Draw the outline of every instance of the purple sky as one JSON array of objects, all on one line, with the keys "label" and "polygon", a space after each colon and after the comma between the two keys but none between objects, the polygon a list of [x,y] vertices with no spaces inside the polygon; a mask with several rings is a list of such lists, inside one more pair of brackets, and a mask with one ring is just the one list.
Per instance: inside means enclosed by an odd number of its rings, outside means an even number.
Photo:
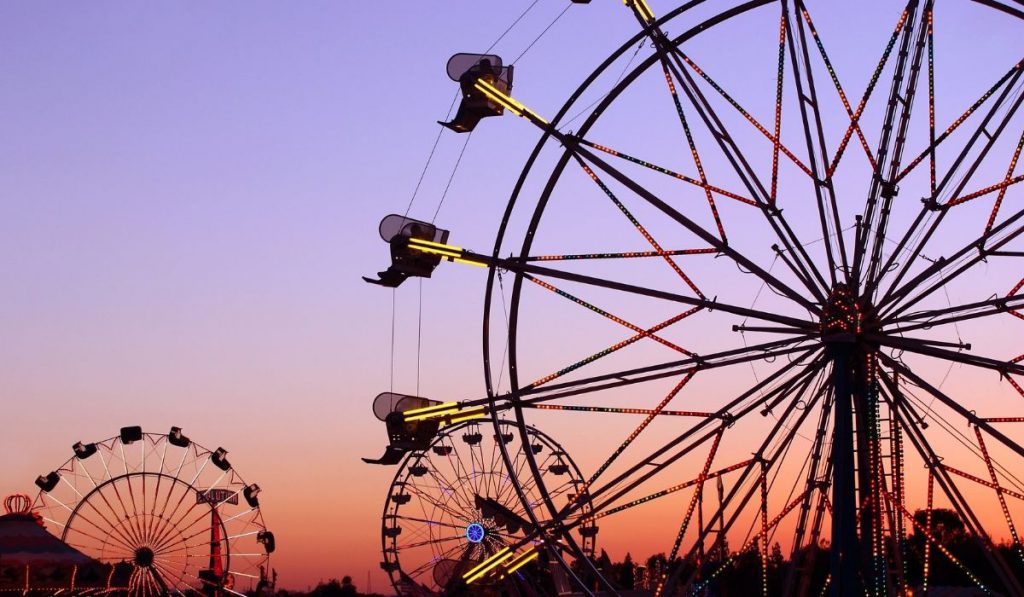
[{"label": "purple sky", "polygon": [[[443,2],[0,3],[0,232],[0,384],[5,428],[0,441],[0,494],[32,491],[35,476],[64,462],[74,441],[107,438],[125,424],[160,431],[177,424],[206,446],[224,445],[240,472],[263,486],[264,518],[278,536],[281,585],[300,588],[345,573],[380,590],[378,516],[393,470],[361,464],[357,457],[379,455],[385,432],[370,413],[371,397],[388,388],[391,293],[359,281],[385,264],[388,251],[375,232],[380,217],[404,210],[457,86],[444,76],[444,62],[455,51],[483,51],[529,3],[452,0]],[[425,285],[421,394],[473,398],[483,393],[479,346],[484,277],[478,269],[448,267]],[[476,133],[438,218],[457,244],[488,252],[509,192],[538,134],[524,122],[509,116],[484,122]],[[517,64],[515,96],[551,116],[593,67],[637,29],[619,1],[574,6]],[[938,121],[949,122],[1020,55],[1020,26],[1006,17],[984,21],[985,41],[974,55],[956,50],[979,29],[976,5],[952,4],[939,30],[955,41],[939,50],[944,85]],[[773,8],[694,49],[768,122],[771,116],[774,69],[770,52],[778,34]],[[814,2],[848,93],[858,99],[898,13],[894,3],[879,0],[855,7]],[[410,283],[397,294],[396,390],[416,390],[416,286]],[[411,214],[431,219],[464,138],[445,133]],[[493,50],[511,60],[563,9],[565,2],[543,1]],[[606,129],[607,136],[646,156],[666,155],[656,132],[622,120]],[[687,173],[693,169],[680,145],[665,160]],[[1016,278],[1002,270],[990,290],[1007,291]],[[540,369],[555,369],[565,358],[544,355]],[[740,238],[754,225],[741,216],[733,234]],[[861,205],[860,187],[851,186],[851,206]],[[556,424],[556,440],[576,431]],[[652,0],[656,13],[675,3]],[[720,157],[709,157],[709,169],[722,168]]]}]

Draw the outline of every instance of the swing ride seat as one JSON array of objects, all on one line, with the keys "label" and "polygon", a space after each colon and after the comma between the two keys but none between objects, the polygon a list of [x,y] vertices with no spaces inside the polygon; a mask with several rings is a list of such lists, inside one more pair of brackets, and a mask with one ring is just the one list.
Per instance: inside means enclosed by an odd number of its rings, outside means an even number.
[{"label": "swing ride seat", "polygon": [[459,83],[462,91],[462,99],[454,118],[448,122],[437,121],[439,124],[459,133],[471,132],[482,118],[503,115],[504,107],[499,103],[493,101],[475,87],[477,81],[483,79],[499,90],[507,94],[512,88],[513,66],[503,66],[501,58],[496,55],[460,53],[452,56],[449,60],[446,68],[449,78]]},{"label": "swing ride seat", "polygon": [[413,250],[409,246],[409,239],[414,238],[440,243],[446,243],[449,231],[440,229],[431,224],[396,214],[392,214],[385,217],[380,223],[379,230],[381,238],[390,245],[391,263],[387,270],[378,272],[378,279],[363,277],[366,282],[392,288],[397,287],[409,277],[422,277],[429,278],[441,260],[440,256]]},{"label": "swing ride seat", "polygon": [[405,421],[404,411],[440,404],[440,401],[389,392],[380,393],[374,400],[373,410],[376,417],[385,423],[389,441],[384,454],[378,459],[363,458],[364,463],[390,465],[398,464],[408,452],[428,449],[442,423],[438,420]]}]

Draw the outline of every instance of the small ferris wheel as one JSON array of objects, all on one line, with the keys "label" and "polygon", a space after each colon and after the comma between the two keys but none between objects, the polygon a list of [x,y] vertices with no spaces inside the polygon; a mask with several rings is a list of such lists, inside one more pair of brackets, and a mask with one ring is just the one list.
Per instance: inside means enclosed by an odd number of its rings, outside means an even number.
[{"label": "small ferris wheel", "polygon": [[39,490],[32,509],[65,543],[101,562],[115,564],[127,563],[133,567],[128,591],[135,596],[174,594],[237,594],[269,588],[268,570],[269,556],[275,549],[275,537],[264,525],[259,498],[260,486],[245,482],[229,462],[225,448],[210,450],[193,441],[174,426],[167,434],[146,433],[138,426],[123,427],[117,436],[95,442],[75,442],[72,456],[61,466],[35,480]]}]

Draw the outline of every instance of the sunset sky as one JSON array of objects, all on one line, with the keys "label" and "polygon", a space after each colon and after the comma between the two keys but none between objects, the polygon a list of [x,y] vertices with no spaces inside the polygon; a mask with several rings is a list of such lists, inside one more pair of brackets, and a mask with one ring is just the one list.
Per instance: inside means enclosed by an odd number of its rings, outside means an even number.
[{"label": "sunset sky", "polygon": [[[360,281],[387,265],[388,251],[376,232],[383,215],[404,212],[458,86],[443,71],[451,53],[484,51],[530,3],[448,0],[441,2],[0,3],[0,346],[0,495],[34,492],[33,479],[65,462],[75,441],[105,439],[127,424],[162,433],[175,424],[206,447],[226,447],[238,472],[261,485],[264,517],[279,543],[273,563],[285,588],[302,588],[349,573],[361,589],[390,590],[380,568],[380,513],[394,469],[363,464],[359,457],[381,455],[387,437],[369,409],[374,396],[390,388],[392,296],[395,302],[394,390],[449,400],[485,395],[480,334],[486,275],[476,268],[443,267],[423,287],[421,372],[417,380],[418,285],[409,282],[395,293]],[[509,116],[480,123],[436,218],[456,244],[489,253],[509,194],[539,133],[519,118]],[[553,115],[592,69],[638,30],[619,0],[572,6],[516,64],[514,95],[545,115]],[[743,98],[763,96],[754,111],[767,122],[772,115],[777,11],[771,7],[693,50]],[[859,98],[900,12],[893,2],[877,0],[857,9],[814,1],[848,94]],[[937,119],[943,128],[1020,56],[1021,24],[1001,17],[985,20],[986,41],[976,54],[943,49],[940,71],[948,91],[938,102]],[[606,432],[619,438],[632,426],[565,417],[544,430],[566,445],[585,471],[600,463],[618,438],[589,453],[592,438]],[[410,214],[431,220],[466,138],[444,133]],[[1019,397],[992,373],[952,375],[946,390],[978,393],[978,407],[1020,416]],[[687,150],[641,125],[606,128],[609,137],[692,174]],[[512,61],[570,4],[566,0],[541,1],[492,51]],[[1018,337],[1024,323],[1008,317],[963,339],[988,347],[979,354],[1007,359],[1024,352]],[[1007,292],[1021,275],[1019,266],[1002,264],[966,281],[954,302]],[[578,333],[577,357],[619,339],[620,328],[573,328],[553,310],[533,325]],[[943,22],[955,48],[965,45],[980,7],[954,2]],[[574,360],[558,353],[558,343],[527,336],[537,350],[523,360],[541,375]],[[612,557],[648,555],[668,548],[644,527],[634,547],[609,536]],[[709,384],[701,390],[750,386],[749,371]],[[971,189],[1001,179],[1008,159],[1001,156]],[[742,245],[757,227],[741,213],[731,235]],[[846,205],[844,218],[863,203],[863,191],[851,181]],[[757,288],[723,286],[715,291],[722,299]],[[661,113],[666,108],[664,90],[651,87]],[[651,0],[659,15],[677,3]],[[709,156],[707,170],[722,169],[721,156]],[[924,368],[938,384],[945,368]],[[749,293],[731,302],[749,305]]]}]

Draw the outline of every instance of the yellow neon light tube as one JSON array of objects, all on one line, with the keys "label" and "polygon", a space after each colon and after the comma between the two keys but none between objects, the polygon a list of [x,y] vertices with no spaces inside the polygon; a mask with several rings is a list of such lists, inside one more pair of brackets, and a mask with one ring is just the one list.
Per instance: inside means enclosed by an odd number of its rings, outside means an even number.
[{"label": "yellow neon light tube", "polygon": [[481,569],[485,567],[498,557],[507,552],[511,555],[510,549],[509,547],[505,547],[467,572],[462,575],[462,579],[466,579],[473,575]]},{"label": "yellow neon light tube", "polygon": [[531,561],[539,556],[539,552],[535,548],[533,551],[526,554],[510,564],[506,571],[506,574],[511,574]]},{"label": "yellow neon light tube", "polygon": [[517,115],[532,118],[546,125],[548,121],[544,119],[521,103],[501,91],[483,79],[479,79],[475,84],[475,88],[481,91],[490,98],[500,103]]},{"label": "yellow neon light tube", "polygon": [[436,410],[453,408],[458,406],[458,402],[448,402],[444,403],[403,411],[406,416],[410,415],[414,415]]},{"label": "yellow neon light tube", "polygon": [[455,252],[460,252],[464,250],[460,247],[444,244],[417,238],[410,238],[409,242],[410,244],[423,245],[447,250]]},{"label": "yellow neon light tube", "polygon": [[420,252],[439,255],[452,258],[459,258],[461,254],[433,248],[410,245],[409,248]]},{"label": "yellow neon light tube", "polygon": [[458,413],[458,409],[452,409],[450,410],[440,411],[411,416],[405,416],[404,419],[407,422],[412,422],[454,414]]},{"label": "yellow neon light tube", "polygon": [[486,416],[486,409],[480,406],[477,410],[469,411],[462,413],[457,417],[451,419],[449,424],[454,424],[465,421],[480,418]]},{"label": "yellow neon light tube", "polygon": [[496,558],[492,556],[491,560],[495,560],[493,562],[488,564],[487,567],[477,572],[466,580],[467,584],[469,584],[481,578],[503,562],[514,555],[511,551],[509,551],[500,557]]},{"label": "yellow neon light tube", "polygon": [[633,7],[645,21],[650,22],[655,20],[653,12],[647,4],[645,0],[623,0],[625,5],[626,4]]}]

